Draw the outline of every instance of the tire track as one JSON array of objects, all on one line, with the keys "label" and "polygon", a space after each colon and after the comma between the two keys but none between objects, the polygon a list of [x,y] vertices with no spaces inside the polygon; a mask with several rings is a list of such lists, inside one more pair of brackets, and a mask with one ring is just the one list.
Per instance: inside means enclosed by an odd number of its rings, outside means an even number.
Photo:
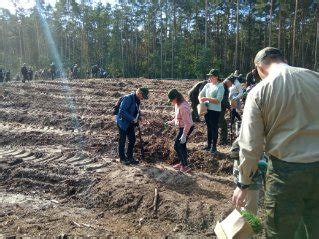
[{"label": "tire track", "polygon": [[107,167],[115,160],[110,158],[103,158],[99,160],[96,158],[88,157],[90,156],[68,154],[58,153],[50,153],[46,155],[42,156],[38,156],[38,152],[26,149],[10,149],[0,148],[0,164],[9,164],[20,159],[20,163],[25,162],[32,164],[49,164],[60,165],[64,167],[67,166],[76,168],[80,170],[88,171],[92,173],[96,172],[98,169],[102,169]]}]

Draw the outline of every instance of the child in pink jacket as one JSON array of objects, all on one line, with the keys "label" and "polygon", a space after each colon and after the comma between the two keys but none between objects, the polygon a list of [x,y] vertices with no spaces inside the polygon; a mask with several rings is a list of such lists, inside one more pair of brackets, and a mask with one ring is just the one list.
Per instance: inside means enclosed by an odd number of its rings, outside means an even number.
[{"label": "child in pink jacket", "polygon": [[186,145],[188,137],[192,132],[194,128],[194,124],[191,115],[191,109],[189,104],[184,98],[180,92],[173,88],[168,94],[169,101],[175,106],[175,116],[172,121],[166,122],[169,124],[175,124],[179,129],[178,133],[175,140],[174,149],[176,152],[180,163],[173,166],[174,169],[179,170],[183,172],[187,172],[191,169],[188,166],[187,153],[187,149]]}]

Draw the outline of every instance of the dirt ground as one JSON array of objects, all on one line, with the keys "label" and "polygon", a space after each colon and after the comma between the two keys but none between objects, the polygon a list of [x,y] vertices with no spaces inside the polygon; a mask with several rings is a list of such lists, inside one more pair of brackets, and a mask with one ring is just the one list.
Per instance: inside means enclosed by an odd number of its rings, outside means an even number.
[{"label": "dirt ground", "polygon": [[[227,159],[228,147],[219,147],[220,154],[213,160],[210,154],[199,150],[205,143],[206,128],[203,122],[197,124],[188,146],[192,172],[188,174],[175,171],[170,165],[174,162],[173,141],[177,130],[173,127],[165,129],[163,123],[173,117],[174,108],[166,102],[168,89],[175,88],[181,90],[185,96],[195,81],[176,81],[141,79],[103,79],[77,80],[68,82],[56,81],[38,81],[25,84],[14,82],[0,86],[0,237],[17,236],[65,237],[90,236],[114,237],[175,238],[181,237],[198,238],[213,237],[213,228],[216,222],[226,216],[233,208],[230,202],[234,185],[231,176],[232,162]],[[146,159],[137,166],[122,166],[117,161],[117,129],[112,112],[112,108],[119,97],[141,86],[148,86],[150,90],[150,99],[142,103],[142,110],[149,124],[142,125],[142,136],[146,145]],[[139,159],[139,147],[136,146],[136,158]]]}]

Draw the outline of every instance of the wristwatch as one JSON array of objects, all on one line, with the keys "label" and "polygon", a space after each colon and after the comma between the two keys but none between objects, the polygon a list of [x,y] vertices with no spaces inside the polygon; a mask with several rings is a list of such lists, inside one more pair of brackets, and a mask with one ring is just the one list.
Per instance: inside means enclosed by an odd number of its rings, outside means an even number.
[{"label": "wristwatch", "polygon": [[242,189],[243,190],[249,188],[250,185],[246,185],[239,182],[236,183],[238,184],[236,184],[238,188]]}]

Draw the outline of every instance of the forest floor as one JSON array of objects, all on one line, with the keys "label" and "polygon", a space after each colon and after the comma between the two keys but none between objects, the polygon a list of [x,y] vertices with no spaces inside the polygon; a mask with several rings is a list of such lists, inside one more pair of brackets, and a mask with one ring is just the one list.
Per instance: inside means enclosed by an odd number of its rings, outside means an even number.
[{"label": "forest floor", "polygon": [[[212,160],[210,153],[201,151],[206,139],[206,128],[203,122],[197,124],[188,144],[190,161],[192,169],[191,173],[176,172],[170,165],[174,162],[173,142],[176,132],[175,128],[164,128],[163,123],[173,117],[174,107],[167,103],[167,92],[172,88],[177,88],[185,95],[196,81],[175,81],[141,79],[100,79],[76,80],[67,82],[55,81],[12,82],[1,85],[0,93],[0,238],[14,235],[23,236],[47,236],[51,237],[78,236],[89,236],[118,237],[135,236],[148,238],[169,237],[212,237],[214,225],[232,211],[233,207],[230,201],[234,187],[231,174],[232,170],[232,162],[226,157],[230,147],[219,147],[220,154]],[[111,109],[120,96],[133,91],[139,86],[148,86],[150,90],[150,100],[142,102],[142,111],[150,124],[142,125],[142,136],[146,145],[146,159],[138,166],[124,166],[118,163],[117,154],[117,129]],[[136,146],[136,158],[139,159],[139,147]]]}]

